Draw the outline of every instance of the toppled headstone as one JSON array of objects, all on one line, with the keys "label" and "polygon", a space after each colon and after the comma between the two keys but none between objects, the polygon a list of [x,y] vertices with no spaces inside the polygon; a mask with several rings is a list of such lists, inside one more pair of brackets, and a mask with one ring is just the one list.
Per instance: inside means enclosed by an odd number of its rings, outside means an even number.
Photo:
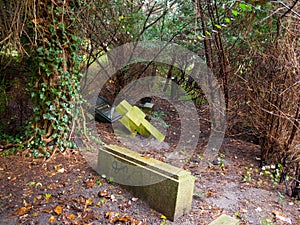
[{"label": "toppled headstone", "polygon": [[223,214],[220,216],[215,220],[208,225],[239,225],[240,223],[240,221],[239,220],[229,216],[225,214]]},{"label": "toppled headstone", "polygon": [[161,213],[171,220],[175,220],[182,215],[188,212],[191,208],[195,177],[192,176],[190,172],[182,169],[151,158],[145,158],[140,154],[125,148],[113,145],[107,145],[100,149],[99,148],[98,159],[98,165],[97,172],[113,178],[115,182],[122,184],[136,196],[147,202],[149,206]]},{"label": "toppled headstone", "polygon": [[131,106],[126,100],[124,100],[115,107],[117,111],[122,117],[119,121],[132,133],[134,134],[136,132],[143,136],[148,137],[151,135],[161,142],[164,140],[165,136],[158,130],[149,122],[145,119],[146,115],[142,110],[135,106]]}]

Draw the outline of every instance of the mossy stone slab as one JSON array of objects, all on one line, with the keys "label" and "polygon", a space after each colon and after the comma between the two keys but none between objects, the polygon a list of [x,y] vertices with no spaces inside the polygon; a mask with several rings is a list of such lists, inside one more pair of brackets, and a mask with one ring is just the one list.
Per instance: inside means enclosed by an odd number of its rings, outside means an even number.
[{"label": "mossy stone slab", "polygon": [[109,177],[113,177],[116,182],[122,184],[136,196],[147,202],[149,206],[158,211],[170,219],[173,220],[188,212],[191,208],[195,177],[192,176],[190,172],[151,158],[145,158],[140,154],[125,148],[113,145],[107,145],[100,149],[99,148],[98,159],[98,163],[97,172],[100,174],[105,174]]},{"label": "mossy stone slab", "polygon": [[144,112],[142,110],[135,106],[133,106],[126,114],[127,118],[129,118],[132,122],[136,124],[136,128],[137,127],[144,121],[146,116]]},{"label": "mossy stone slab", "polygon": [[165,135],[164,135],[149,122],[146,120],[144,120],[141,125],[143,128],[144,129],[146,130],[158,140],[158,141],[163,142],[165,138]]},{"label": "mossy stone slab", "polygon": [[122,116],[123,116],[133,107],[125,100],[124,100],[115,107],[117,108],[115,108],[118,113]]}]

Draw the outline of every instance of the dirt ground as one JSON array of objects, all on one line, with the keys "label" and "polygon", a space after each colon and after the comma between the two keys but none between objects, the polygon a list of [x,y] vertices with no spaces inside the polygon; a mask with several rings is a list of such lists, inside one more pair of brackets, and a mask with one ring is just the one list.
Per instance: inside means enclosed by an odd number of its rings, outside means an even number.
[{"label": "dirt ground", "polygon": [[[285,195],[285,185],[277,183],[272,175],[272,167],[259,168],[260,147],[253,143],[237,139],[227,135],[224,140],[219,156],[219,162],[200,172],[199,167],[201,156],[206,145],[209,135],[208,109],[204,106],[198,108],[200,128],[201,132],[197,146],[190,158],[182,162],[180,166],[189,171],[196,177],[192,208],[187,214],[174,221],[165,220],[161,214],[149,208],[146,203],[136,197],[111,180],[106,179],[95,172],[85,160],[80,151],[76,151],[66,154],[57,154],[48,160],[27,158],[20,153],[10,156],[0,157],[0,225],[29,224],[148,224],[171,224],[175,225],[202,224],[208,224],[223,213],[240,219],[241,224],[300,224],[300,202]],[[154,140],[137,137],[133,140],[126,137],[119,137],[113,133],[117,127],[107,123],[97,123],[97,127],[100,137],[105,143],[123,145],[144,155],[172,164],[168,156],[177,145],[180,135],[180,120],[175,108],[159,100],[153,98],[154,108],[147,118],[166,135],[165,142],[161,143]]]}]

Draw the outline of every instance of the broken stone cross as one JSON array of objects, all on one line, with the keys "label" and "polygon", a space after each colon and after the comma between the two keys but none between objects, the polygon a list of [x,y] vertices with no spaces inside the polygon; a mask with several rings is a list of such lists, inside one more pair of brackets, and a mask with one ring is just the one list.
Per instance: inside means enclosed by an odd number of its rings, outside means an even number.
[{"label": "broken stone cross", "polygon": [[158,130],[149,122],[145,119],[146,115],[145,114],[142,110],[135,106],[130,105],[126,100],[124,100],[115,107],[116,111],[123,117],[119,120],[131,133],[135,134],[138,133],[143,136],[148,137],[152,134],[157,140],[161,142],[164,140],[165,136]]}]

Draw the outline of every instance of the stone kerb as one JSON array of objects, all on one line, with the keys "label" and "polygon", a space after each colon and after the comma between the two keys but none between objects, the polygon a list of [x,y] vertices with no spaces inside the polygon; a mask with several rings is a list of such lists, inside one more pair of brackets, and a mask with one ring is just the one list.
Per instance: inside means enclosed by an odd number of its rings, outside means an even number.
[{"label": "stone kerb", "polygon": [[174,220],[190,210],[192,201],[195,177],[192,176],[190,172],[184,170],[151,158],[145,158],[141,155],[128,149],[112,145],[108,145],[99,150],[98,157],[98,165],[97,172],[104,174],[108,177],[112,177],[116,182],[123,185],[128,189],[136,196],[144,200],[154,209],[160,212],[168,218]]}]

